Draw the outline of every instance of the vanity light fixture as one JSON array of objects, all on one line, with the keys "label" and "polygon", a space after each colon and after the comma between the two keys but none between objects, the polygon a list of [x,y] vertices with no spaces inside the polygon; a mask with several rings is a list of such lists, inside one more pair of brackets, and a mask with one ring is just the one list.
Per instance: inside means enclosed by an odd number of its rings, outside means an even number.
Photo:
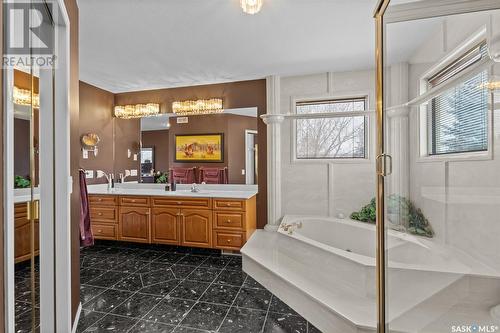
[{"label": "vanity light fixture", "polygon": [[223,113],[223,100],[220,98],[212,98],[210,99],[191,100],[181,101],[176,101],[172,103],[172,109],[175,114],[180,116],[197,115],[221,113]]},{"label": "vanity light fixture", "polygon": [[118,106],[114,106],[114,113],[115,117],[123,119],[129,119],[145,117],[151,116],[158,115],[160,111],[160,105],[156,103],[149,103],[145,104],[128,105]]},{"label": "vanity light fixture", "polygon": [[33,98],[33,107],[38,109],[40,105],[39,94],[34,93],[32,94],[31,90],[25,89],[20,88],[16,86],[14,86],[13,91],[13,102],[18,105],[28,106],[32,106],[32,100]]},{"label": "vanity light fixture", "polygon": [[242,9],[245,13],[253,15],[254,14],[258,13],[261,9],[263,4],[263,0],[240,0],[240,4]]}]

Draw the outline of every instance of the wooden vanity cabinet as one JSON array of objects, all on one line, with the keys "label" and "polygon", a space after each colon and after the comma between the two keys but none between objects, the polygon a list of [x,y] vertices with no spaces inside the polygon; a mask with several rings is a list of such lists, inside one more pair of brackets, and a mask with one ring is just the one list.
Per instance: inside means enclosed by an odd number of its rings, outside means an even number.
[{"label": "wooden vanity cabinet", "polygon": [[196,209],[181,209],[181,245],[187,246],[208,248],[212,247],[212,213],[210,210]]},{"label": "wooden vanity cabinet", "polygon": [[[15,226],[14,235],[14,251],[15,263],[16,263],[31,259],[31,228],[30,221],[28,218],[27,202],[23,203],[16,203],[14,207],[14,228]],[[34,232],[35,250],[35,255],[39,255],[39,220],[34,220],[35,234]]]},{"label": "wooden vanity cabinet", "polygon": [[151,242],[154,243],[161,244],[180,245],[180,208],[169,208],[161,207],[159,208],[152,208],[151,221]]},{"label": "wooden vanity cabinet", "polygon": [[91,220],[95,238],[147,243],[163,244],[232,250],[239,250],[245,243],[256,228],[256,215],[255,196],[249,199],[224,199],[148,196],[135,196],[89,195]]},{"label": "wooden vanity cabinet", "polygon": [[214,221],[213,232],[213,247],[218,249],[233,250],[239,250],[250,237],[256,228],[256,196],[246,200],[234,199],[214,199],[213,208],[213,217]]},{"label": "wooden vanity cabinet", "polygon": [[150,243],[150,208],[146,207],[131,207],[127,206],[125,207],[121,206],[119,209],[119,219],[118,238],[119,240],[145,243]]},{"label": "wooden vanity cabinet", "polygon": [[118,197],[111,195],[89,195],[89,209],[93,234],[95,239],[116,240],[118,239],[118,224],[119,218]]},{"label": "wooden vanity cabinet", "polygon": [[153,209],[152,226],[152,243],[169,244],[195,247],[212,248],[212,202],[210,198],[182,198],[171,197],[167,198],[153,197],[152,200]]}]

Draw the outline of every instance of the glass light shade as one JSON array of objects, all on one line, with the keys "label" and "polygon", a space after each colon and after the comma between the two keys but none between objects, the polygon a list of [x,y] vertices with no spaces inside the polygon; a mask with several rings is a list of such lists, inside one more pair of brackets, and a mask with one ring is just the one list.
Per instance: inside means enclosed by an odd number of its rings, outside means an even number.
[{"label": "glass light shade", "polygon": [[115,117],[123,119],[130,119],[151,116],[159,114],[160,109],[160,105],[156,103],[148,103],[146,104],[127,105],[119,106],[115,106],[114,111]]},{"label": "glass light shade", "polygon": [[39,94],[34,93],[32,95],[31,90],[19,88],[19,87],[14,86],[13,93],[13,102],[18,105],[28,106],[32,106],[32,100],[33,98],[33,107],[35,108],[39,108],[40,103],[39,98]]},{"label": "glass light shade", "polygon": [[172,109],[175,114],[184,116],[187,115],[193,115],[210,114],[219,113],[223,112],[223,102],[221,98],[211,98],[213,99],[199,100],[176,101],[172,103]]},{"label": "glass light shade", "polygon": [[254,14],[258,13],[261,9],[263,4],[263,0],[240,0],[240,3],[241,7],[245,13],[253,15]]}]

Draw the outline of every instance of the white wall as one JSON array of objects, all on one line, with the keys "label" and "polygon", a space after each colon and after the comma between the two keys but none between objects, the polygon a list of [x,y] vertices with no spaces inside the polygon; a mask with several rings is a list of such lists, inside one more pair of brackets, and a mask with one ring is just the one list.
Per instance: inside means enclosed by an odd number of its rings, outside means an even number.
[{"label": "white wall", "polygon": [[[370,117],[370,126],[369,151],[370,161],[348,163],[336,162],[328,163],[319,161],[303,162],[305,161],[294,162],[292,151],[292,120],[284,120],[281,133],[282,141],[282,215],[297,214],[327,215],[336,216],[341,213],[347,216],[369,202],[375,196],[375,170],[373,154],[374,137],[373,124],[373,117]],[[358,71],[360,72],[329,73],[281,78],[281,114],[295,112],[292,108],[292,99],[297,97],[352,96],[359,96],[368,95],[369,103],[369,109],[374,110],[374,89],[375,79],[373,71]]]},{"label": "white wall", "polygon": [[[419,128],[417,108],[411,108],[410,113],[410,198],[421,208],[435,230],[437,240],[462,250],[500,270],[500,156],[500,109],[497,103],[494,111],[493,154],[494,158],[486,161],[419,161],[419,151],[418,134]],[[439,59],[455,48],[468,37],[490,22],[490,16],[485,13],[476,13],[448,18],[428,42],[420,47],[410,61],[409,70],[409,99],[419,95],[418,81],[430,65],[427,61]],[[500,93],[496,93],[496,99],[500,101]],[[500,73],[498,64],[494,71]]]}]

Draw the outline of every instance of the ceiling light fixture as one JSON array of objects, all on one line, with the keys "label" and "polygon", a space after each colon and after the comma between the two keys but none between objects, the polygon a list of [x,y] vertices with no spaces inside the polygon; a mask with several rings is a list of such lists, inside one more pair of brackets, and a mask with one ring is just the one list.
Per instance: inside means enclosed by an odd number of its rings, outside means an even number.
[{"label": "ceiling light fixture", "polygon": [[212,114],[219,113],[223,112],[223,102],[221,98],[210,98],[212,99],[198,100],[176,101],[172,103],[172,109],[175,114],[180,116],[193,115]]},{"label": "ceiling light fixture", "polygon": [[242,9],[245,13],[253,15],[254,14],[258,13],[261,9],[263,4],[263,0],[240,0],[240,4]]},{"label": "ceiling light fixture", "polygon": [[149,103],[145,104],[128,105],[118,106],[114,106],[114,113],[115,117],[123,119],[130,119],[146,117],[151,116],[158,115],[160,110],[160,105],[156,103]]},{"label": "ceiling light fixture", "polygon": [[[39,98],[39,94],[34,93],[33,95],[31,91],[32,90],[24,89],[20,88],[16,86],[14,86],[13,91],[13,102],[18,105],[28,106],[32,105],[34,109],[35,108],[39,108],[40,104]],[[33,105],[32,104],[32,98],[33,100]]]}]

